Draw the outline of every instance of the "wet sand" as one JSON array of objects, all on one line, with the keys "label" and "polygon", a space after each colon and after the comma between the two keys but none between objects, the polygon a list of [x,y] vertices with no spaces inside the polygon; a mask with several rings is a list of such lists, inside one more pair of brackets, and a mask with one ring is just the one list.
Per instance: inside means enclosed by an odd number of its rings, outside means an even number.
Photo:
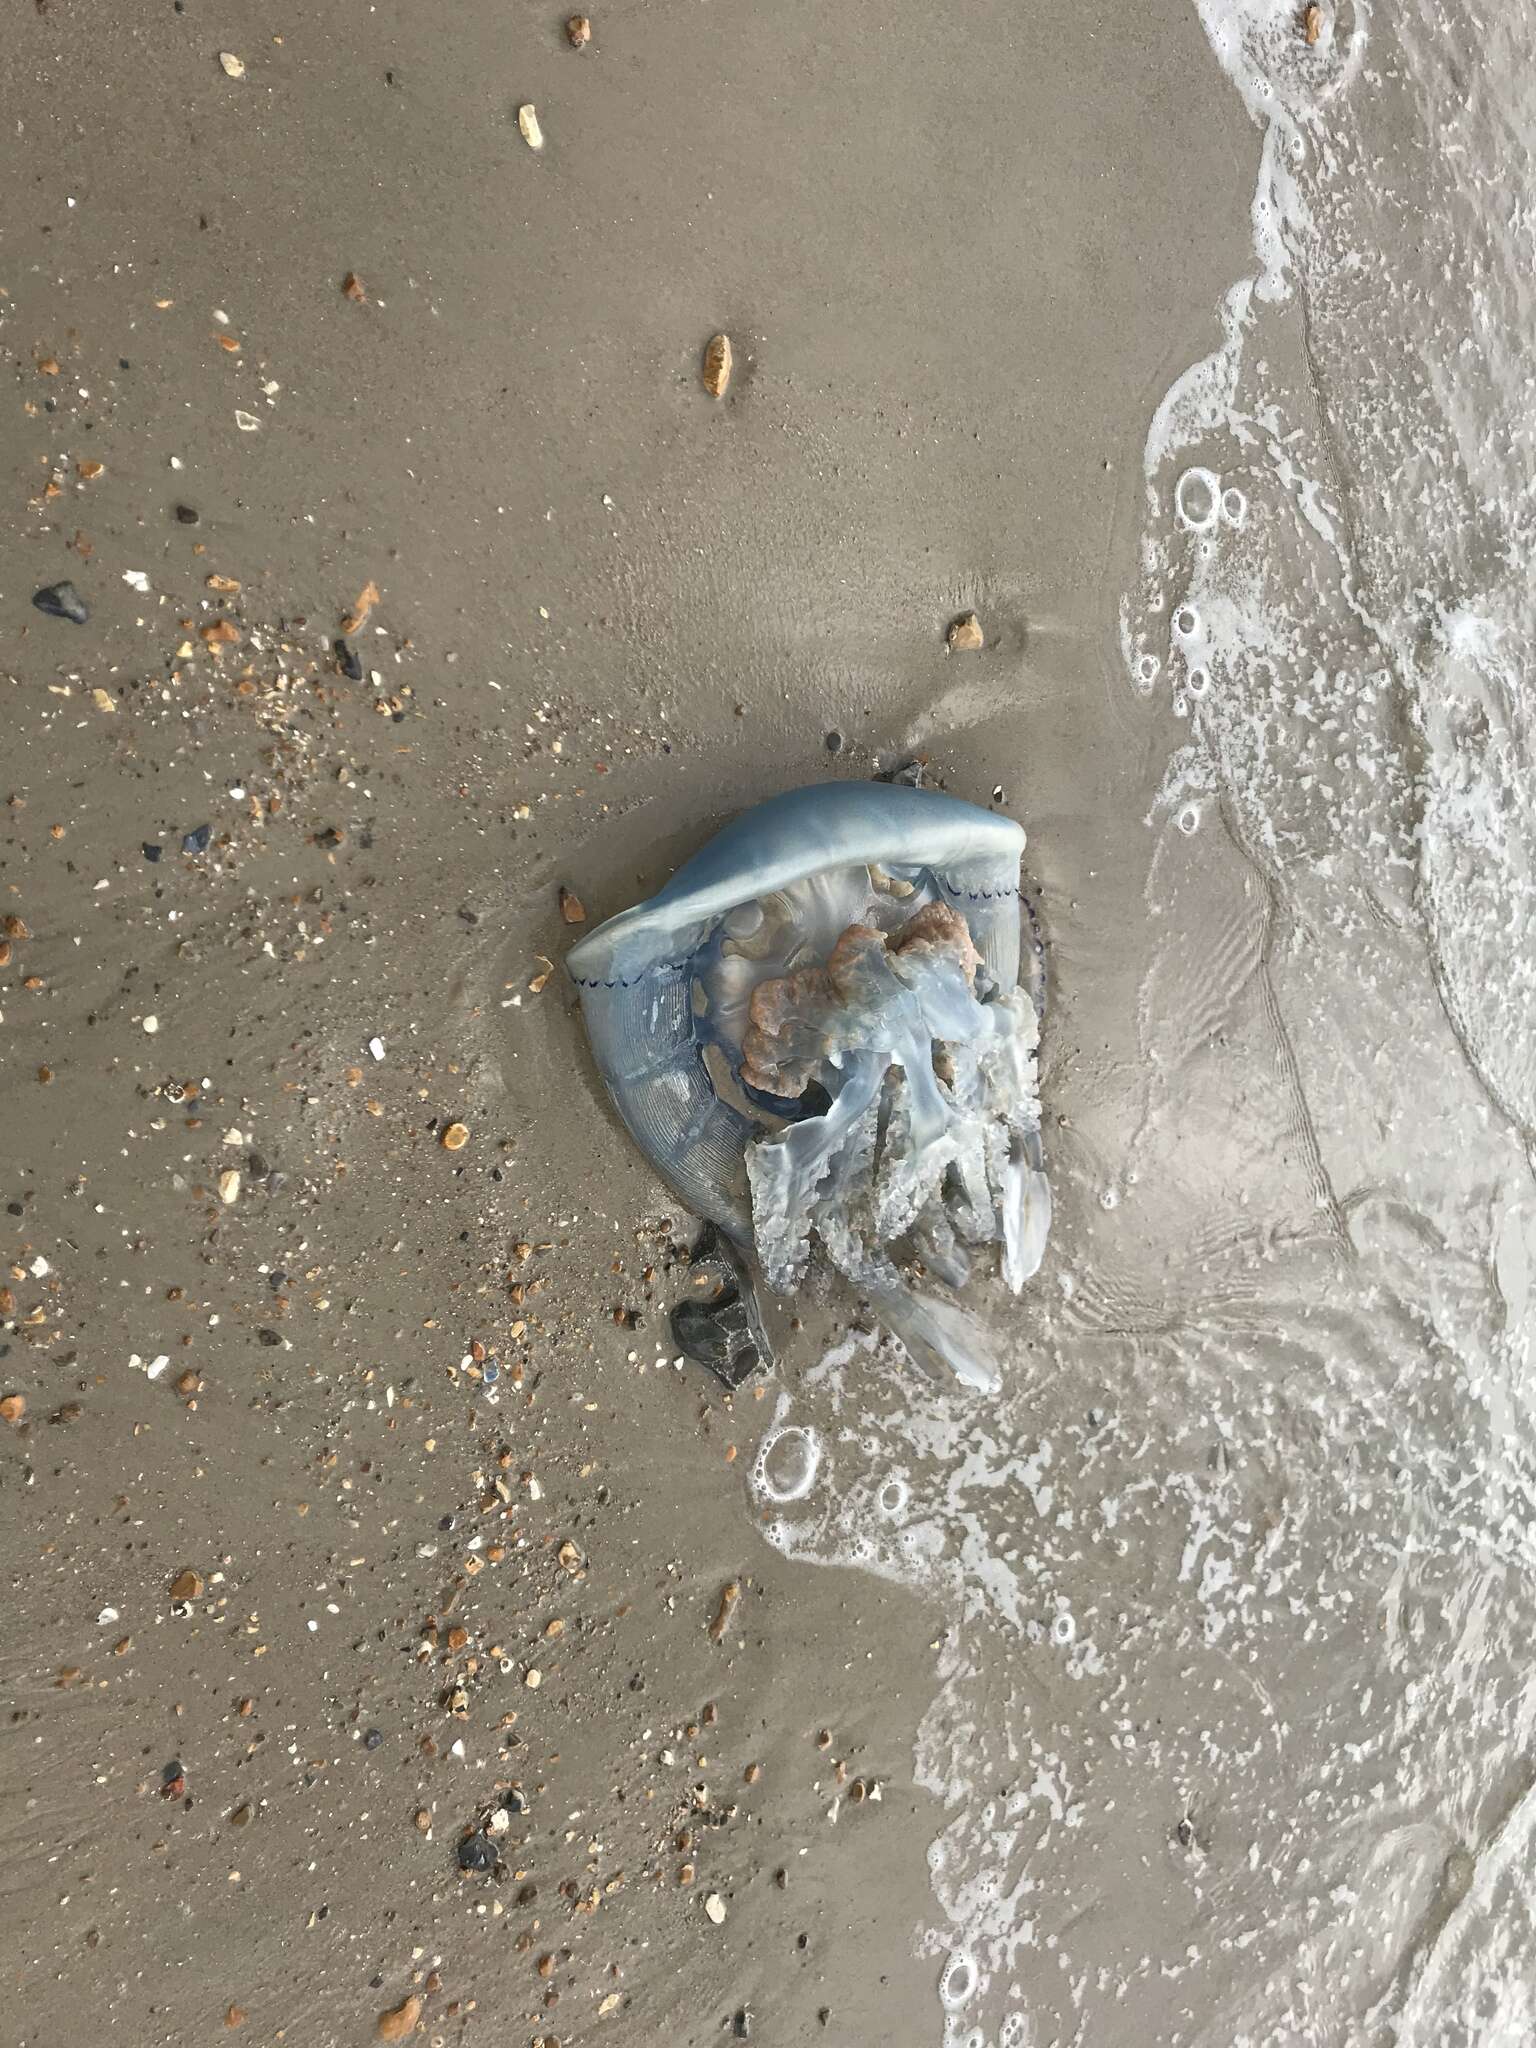
[{"label": "wet sand", "polygon": [[[656,8],[599,13],[579,54],[553,12],[342,8],[318,24],[243,7],[103,21],[60,1],[19,18],[0,66],[13,169],[0,255],[9,408],[0,910],[22,922],[3,975],[4,1388],[26,1407],[0,1438],[6,1578],[3,1945],[20,2042],[368,2041],[379,2014],[420,1996],[420,2039],[571,2042],[749,2039],[920,2044],[939,2038],[935,1962],[914,1953],[938,1813],[913,1783],[913,1733],[933,1694],[943,1620],[894,1586],[787,1562],[762,1542],[743,1477],[768,1402],[665,1365],[675,1262],[691,1235],[602,1102],[562,974],[561,884],[597,919],[649,892],[722,818],[758,794],[925,754],[945,786],[1023,820],[1053,952],[1045,1082],[1091,1144],[1098,1079],[1135,1058],[1126,924],[1141,915],[1145,810],[1167,737],[1117,673],[1115,604],[1132,571],[1145,423],[1176,370],[1212,344],[1218,290],[1242,268],[1255,142],[1187,13]],[[855,1309],[830,1286],[774,1329],[788,1386]],[[459,1838],[500,1806],[500,1874],[460,1873]],[[715,330],[733,336],[737,371],[721,404],[701,390],[700,355]],[[35,612],[31,592],[69,577],[91,608],[83,627]],[[370,581],[355,682],[331,646]],[[951,657],[944,627],[974,606],[989,645]],[[745,1589],[723,1642],[707,1632],[726,1580]],[[514,115],[531,100],[546,142],[531,153]]]}]

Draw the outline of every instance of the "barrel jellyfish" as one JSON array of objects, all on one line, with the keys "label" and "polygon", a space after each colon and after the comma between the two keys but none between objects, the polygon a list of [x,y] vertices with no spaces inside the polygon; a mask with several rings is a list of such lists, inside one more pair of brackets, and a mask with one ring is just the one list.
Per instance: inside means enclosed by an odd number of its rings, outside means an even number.
[{"label": "barrel jellyfish", "polygon": [[595,928],[568,955],[594,1057],[622,1121],[654,1168],[689,1208],[754,1257],[769,1288],[792,1294],[818,1245],[923,1370],[947,1369],[976,1389],[995,1389],[998,1373],[979,1322],[957,1302],[978,1252],[999,1245],[1004,1279],[1016,1293],[1040,1266],[1050,1224],[1050,1195],[1041,1152],[1036,1001],[1020,983],[1020,825],[941,792],[897,784],[846,782],[789,791],[742,813],[713,838],[654,897]]}]

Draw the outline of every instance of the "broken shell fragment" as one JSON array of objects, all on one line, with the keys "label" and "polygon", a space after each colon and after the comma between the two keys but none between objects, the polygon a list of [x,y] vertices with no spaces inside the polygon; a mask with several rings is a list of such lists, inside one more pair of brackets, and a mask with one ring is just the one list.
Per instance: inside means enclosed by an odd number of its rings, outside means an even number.
[{"label": "broken shell fragment", "polygon": [[31,601],[36,609],[45,614],[79,624],[88,622],[90,612],[72,582],[67,580],[36,590]]},{"label": "broken shell fragment", "polygon": [[732,346],[728,335],[720,332],[712,338],[706,347],[703,364],[702,379],[705,389],[716,399],[724,398],[732,374],[733,364]]},{"label": "broken shell fragment", "polygon": [[527,103],[519,107],[517,115],[518,125],[523,138],[531,150],[541,150],[544,145],[544,138],[535,107],[532,103]]},{"label": "broken shell fragment", "polygon": [[423,2000],[418,1994],[410,1994],[398,2006],[378,2016],[376,2024],[376,2033],[379,2039],[392,2042],[406,2039],[414,2029],[423,2009]]},{"label": "broken shell fragment", "polygon": [[951,651],[977,651],[985,646],[984,633],[976,613],[972,611],[954,619],[948,630],[947,641]]}]

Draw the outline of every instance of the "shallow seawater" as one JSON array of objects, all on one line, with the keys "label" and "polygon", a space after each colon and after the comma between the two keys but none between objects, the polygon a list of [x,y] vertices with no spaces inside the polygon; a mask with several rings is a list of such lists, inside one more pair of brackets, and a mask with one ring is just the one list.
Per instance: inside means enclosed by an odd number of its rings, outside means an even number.
[{"label": "shallow seawater", "polygon": [[1148,785],[1146,879],[1109,942],[1132,962],[1134,1062],[1086,1059],[1091,979],[1046,1023],[1046,1111],[1060,1222],[1023,1305],[993,1304],[1008,1370],[996,1401],[914,1383],[891,1346],[853,1338],[782,1392],[750,1478],[770,1542],[793,1559],[890,1577],[932,1595],[938,1649],[914,1766],[947,1815],[928,1852],[933,1909],[913,1937],[933,1964],[932,2038],[954,2048],[1086,2042],[1521,2044],[1536,2036],[1530,1861],[1536,1850],[1536,1693],[1527,1649],[1536,1620],[1535,1325],[1536,766],[1532,741],[1532,175],[1536,27],[1522,16],[1416,2],[1397,14],[1327,5],[1313,46],[1289,7],[1205,0],[1207,39],[1263,135],[1251,275],[1232,282],[1219,350],[1179,379],[1148,426],[1141,545],[1121,607],[1122,687],[1171,733]]}]

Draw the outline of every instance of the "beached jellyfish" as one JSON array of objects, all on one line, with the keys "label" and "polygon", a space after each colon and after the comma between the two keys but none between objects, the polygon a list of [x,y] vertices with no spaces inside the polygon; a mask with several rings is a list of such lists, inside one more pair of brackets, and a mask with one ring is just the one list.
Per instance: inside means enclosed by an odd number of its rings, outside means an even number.
[{"label": "beached jellyfish", "polygon": [[952,1293],[965,1285],[976,1249],[999,1243],[1005,1280],[1017,1292],[1039,1267],[1051,1218],[1036,1083],[1038,1009],[1019,979],[1021,827],[936,790],[847,781],[789,792],[742,814],[707,844],[654,898],[596,928],[568,956],[594,1054],[620,1115],[649,1161],[689,1207],[753,1251],[770,1287],[793,1293],[817,1244],[864,1296],[920,1368],[943,1364],[976,1388],[995,1387],[997,1372],[978,1324],[952,1298],[911,1288],[897,1261],[916,1259]]}]

